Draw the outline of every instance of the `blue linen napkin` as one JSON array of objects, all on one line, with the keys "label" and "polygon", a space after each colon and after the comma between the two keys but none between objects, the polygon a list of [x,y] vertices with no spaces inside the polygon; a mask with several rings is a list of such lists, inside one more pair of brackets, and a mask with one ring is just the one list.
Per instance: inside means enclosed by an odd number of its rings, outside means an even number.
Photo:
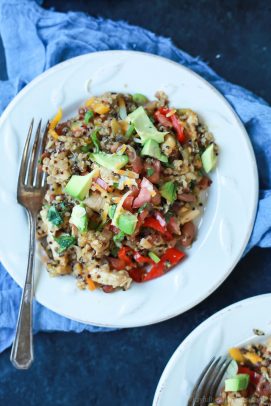
[{"label": "blue linen napkin", "polygon": [[[101,50],[124,49],[149,52],[166,57],[186,66],[198,73],[215,86],[226,98],[234,108],[245,125],[251,139],[257,159],[260,179],[260,191],[258,212],[253,232],[246,250],[247,253],[253,246],[271,247],[271,220],[270,216],[271,198],[271,151],[270,147],[271,133],[271,109],[266,102],[252,93],[221,78],[207,65],[198,58],[194,58],[175,47],[169,39],[159,37],[144,29],[119,22],[90,17],[82,13],[69,12],[65,14],[43,9],[33,0],[0,0],[0,31],[5,51],[8,81],[0,81],[0,114],[14,96],[28,83],[36,76],[55,64],[75,56]],[[21,290],[0,264],[0,352],[10,345],[14,335]],[[80,332],[84,330],[92,332],[109,330],[74,322],[56,314],[35,302],[34,307],[34,331],[71,331]]]}]

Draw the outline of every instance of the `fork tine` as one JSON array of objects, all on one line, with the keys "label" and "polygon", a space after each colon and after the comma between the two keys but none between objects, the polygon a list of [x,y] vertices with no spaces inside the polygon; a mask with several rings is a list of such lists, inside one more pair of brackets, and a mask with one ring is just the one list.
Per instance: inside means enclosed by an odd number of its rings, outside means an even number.
[{"label": "fork tine", "polygon": [[36,171],[37,163],[37,157],[36,150],[37,152],[38,143],[40,135],[41,124],[41,120],[40,120],[37,128],[33,145],[31,155],[29,162],[28,170],[27,183],[28,186],[33,186],[34,184],[35,175]]},{"label": "fork tine", "polygon": [[[46,125],[45,129],[42,136],[40,140],[38,151],[38,157],[41,156],[45,148],[49,126],[49,122],[50,124],[49,120]],[[44,180],[45,175],[42,171],[37,168],[36,175],[36,186],[39,187],[43,187],[45,182],[45,178]]]},{"label": "fork tine", "polygon": [[27,137],[24,148],[20,166],[18,181],[17,188],[17,195],[21,186],[22,187],[25,181],[27,166],[27,162],[28,162],[27,158],[29,154],[29,146],[33,128],[34,120],[34,118],[32,118],[30,126],[28,132]]},{"label": "fork tine", "polygon": [[220,384],[223,377],[231,361],[231,359],[224,357],[222,360],[221,364],[220,371],[215,378],[211,386],[209,396],[211,400],[209,401],[213,401],[215,397]]},{"label": "fork tine", "polygon": [[198,405],[201,397],[202,389],[202,383],[206,381],[206,378],[212,370],[218,361],[214,356],[204,369],[200,375],[194,386],[194,388],[189,400],[188,405],[189,406],[194,406]]}]

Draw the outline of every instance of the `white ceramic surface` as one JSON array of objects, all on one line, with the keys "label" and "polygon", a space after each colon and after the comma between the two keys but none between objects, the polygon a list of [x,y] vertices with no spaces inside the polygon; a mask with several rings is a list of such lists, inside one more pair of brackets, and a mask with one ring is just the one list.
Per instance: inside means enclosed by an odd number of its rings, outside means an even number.
[{"label": "white ceramic surface", "polygon": [[[225,354],[229,348],[243,344],[252,341],[262,341],[271,335],[271,316],[270,312],[271,304],[271,294],[266,294],[247,299],[236,303],[222,310],[211,317],[198,326],[182,343],[173,354],[164,371],[161,377],[154,397],[153,406],[183,406],[187,405],[190,394],[196,381],[204,367],[208,364],[212,357]],[[265,336],[261,337],[257,336],[253,333],[253,329],[258,329],[264,332]]]},{"label": "white ceramic surface", "polygon": [[28,248],[28,228],[24,210],[16,203],[16,185],[20,159],[30,121],[33,116],[38,120],[41,116],[45,122],[55,114],[59,104],[64,109],[65,117],[72,115],[77,107],[92,94],[100,94],[106,91],[141,92],[152,98],[157,90],[166,90],[172,104],[179,107],[189,107],[198,112],[213,133],[221,149],[218,167],[212,174],[213,184],[210,191],[209,201],[202,220],[197,240],[188,254],[188,258],[173,270],[163,277],[141,285],[134,284],[129,291],[106,294],[98,290],[91,292],[78,290],[72,277],[50,278],[38,259],[36,267],[36,300],[58,313],[73,319],[98,325],[124,327],[145,325],[164,320],[184,312],[204,299],[221,284],[239,260],[250,236],[254,220],[258,195],[258,179],[254,155],[246,132],[237,116],[223,97],[203,79],[185,67],[163,58],[144,53],[121,51],[107,51],[80,56],[53,67],[35,79],[16,96],[0,118],[0,148],[1,152],[0,171],[0,221],[1,225],[0,242],[0,258],[12,277],[22,286],[25,274]]}]

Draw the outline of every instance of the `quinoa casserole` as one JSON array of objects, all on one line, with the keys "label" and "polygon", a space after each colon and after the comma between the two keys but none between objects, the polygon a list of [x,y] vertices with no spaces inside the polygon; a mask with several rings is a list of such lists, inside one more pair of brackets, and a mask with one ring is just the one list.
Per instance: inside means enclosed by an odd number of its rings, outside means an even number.
[{"label": "quinoa casserole", "polygon": [[220,395],[216,398],[214,402],[209,404],[209,406],[271,406],[271,339],[265,344],[256,343],[240,348],[232,348],[228,351],[233,360],[230,365],[227,372],[228,377],[223,383],[223,389]]},{"label": "quinoa casserole", "polygon": [[186,257],[183,248],[190,247],[196,237],[196,227],[194,222],[203,211],[203,196],[211,183],[208,174],[216,165],[218,150],[212,135],[193,110],[169,107],[169,100],[163,92],[156,92],[156,99],[151,101],[141,94],[106,93],[101,96],[93,96],[80,107],[76,116],[63,122],[61,108],[49,124],[46,147],[40,159],[40,169],[47,175],[47,189],[43,205],[38,218],[37,235],[45,252],[44,256],[48,272],[53,276],[72,274],[76,279],[79,288],[92,290],[99,288],[108,293],[118,289],[128,290],[133,280],[139,284],[161,276]]}]

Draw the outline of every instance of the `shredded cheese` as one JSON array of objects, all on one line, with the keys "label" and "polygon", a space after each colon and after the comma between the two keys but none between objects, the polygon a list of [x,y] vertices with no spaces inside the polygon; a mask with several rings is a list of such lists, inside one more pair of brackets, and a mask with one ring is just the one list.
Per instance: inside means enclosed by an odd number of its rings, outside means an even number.
[{"label": "shredded cheese", "polygon": [[136,173],[132,171],[127,170],[115,169],[112,171],[120,175],[126,176],[131,178],[136,179],[139,177],[139,174]]},{"label": "shredded cheese", "polygon": [[112,220],[112,224],[113,226],[117,226],[117,221],[122,211],[124,211],[124,209],[122,207],[125,200],[132,192],[133,191],[128,191],[128,192],[124,194],[117,205],[114,216]]}]

